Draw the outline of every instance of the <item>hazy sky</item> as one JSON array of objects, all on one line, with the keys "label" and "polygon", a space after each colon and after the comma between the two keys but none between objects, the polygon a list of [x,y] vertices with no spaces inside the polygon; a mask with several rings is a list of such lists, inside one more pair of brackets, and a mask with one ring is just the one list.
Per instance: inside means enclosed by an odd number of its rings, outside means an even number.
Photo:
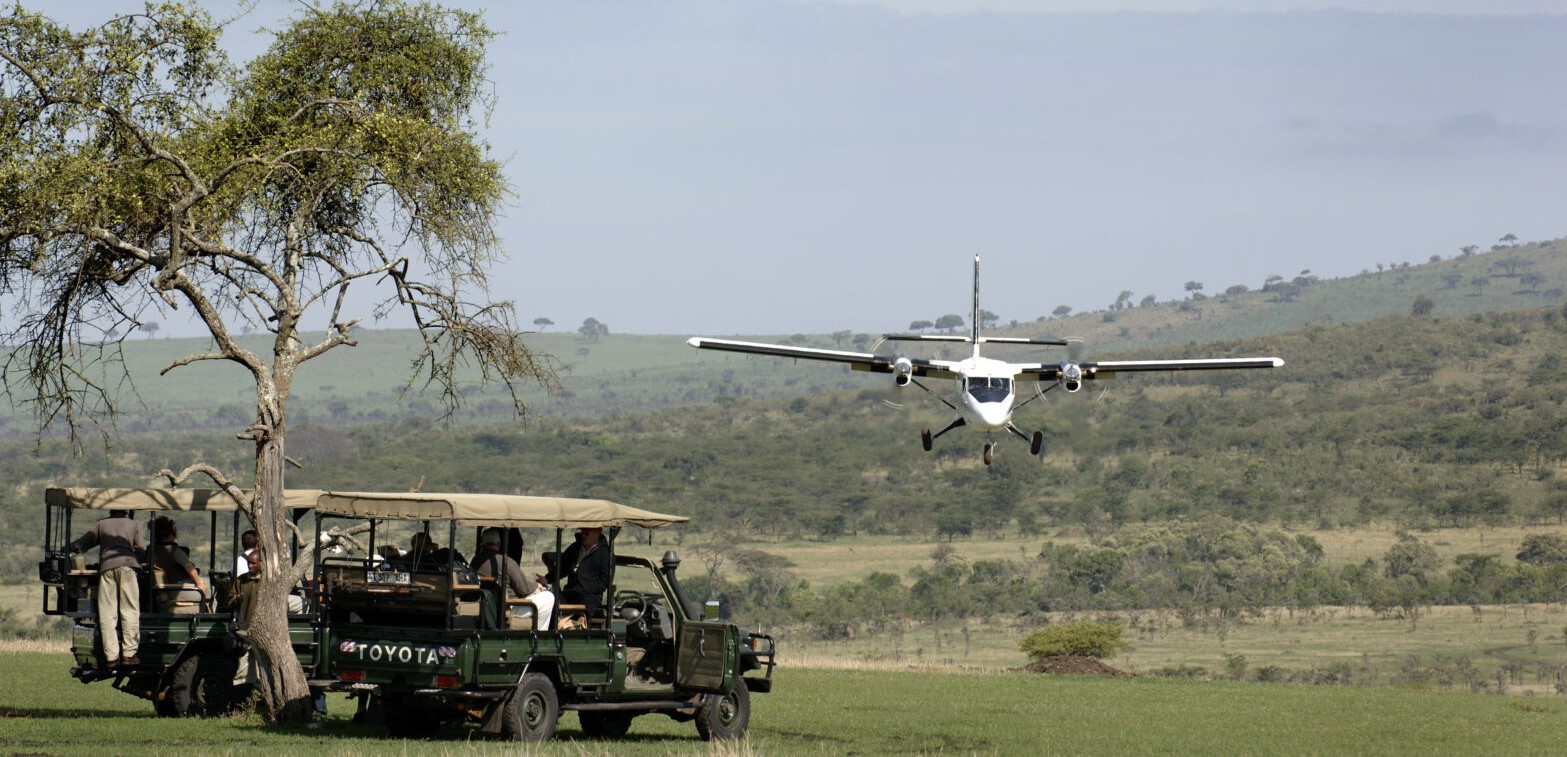
[{"label": "hazy sky", "polygon": [[[523,324],[548,316],[561,331],[594,316],[616,332],[706,334],[902,330],[913,320],[967,312],[970,260],[984,256],[983,305],[1005,319],[1032,320],[1063,304],[1082,310],[1105,307],[1123,291],[1174,299],[1191,279],[1213,292],[1307,269],[1324,278],[1491,244],[1507,232],[1529,241],[1567,235],[1563,198],[1567,174],[1567,18],[1557,0],[1131,0],[1109,3],[1086,0],[711,0],[557,1],[490,6],[485,17],[503,36],[491,50],[498,109],[485,136],[506,159],[516,198],[500,227],[511,261],[496,271],[496,296],[515,300]],[[264,41],[249,33],[297,5],[268,0],[226,38],[238,57],[249,57]],[[69,12],[72,19],[99,18],[122,3],[97,2]],[[207,0],[218,16],[234,5]]]}]

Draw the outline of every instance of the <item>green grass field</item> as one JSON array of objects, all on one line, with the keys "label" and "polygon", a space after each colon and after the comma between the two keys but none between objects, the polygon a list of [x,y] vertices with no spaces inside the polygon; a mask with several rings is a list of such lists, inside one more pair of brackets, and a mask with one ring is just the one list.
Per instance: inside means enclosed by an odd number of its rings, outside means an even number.
[{"label": "green grass field", "polygon": [[268,754],[309,752],[320,755],[397,754],[744,755],[915,754],[1313,754],[1557,754],[1567,733],[1567,702],[1554,699],[1486,696],[1425,691],[1174,680],[1061,677],[1001,672],[782,668],[775,693],[754,696],[750,738],[740,745],[715,746],[698,741],[694,727],[654,715],[636,719],[628,738],[607,743],[582,739],[574,714],[563,717],[556,741],[523,749],[452,727],[435,743],[391,741],[370,727],[351,725],[352,703],[335,696],[321,728],[266,727],[249,718],[156,720],[148,703],[114,691],[105,684],[81,685],[66,676],[67,655],[11,649],[0,652],[6,685],[0,688],[0,752],[37,754]]}]

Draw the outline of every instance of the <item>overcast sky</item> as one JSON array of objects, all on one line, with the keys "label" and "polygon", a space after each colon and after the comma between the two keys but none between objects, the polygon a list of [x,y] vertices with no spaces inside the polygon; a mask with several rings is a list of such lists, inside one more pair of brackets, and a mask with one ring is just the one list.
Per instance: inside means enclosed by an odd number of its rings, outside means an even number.
[{"label": "overcast sky", "polygon": [[[902,330],[913,320],[968,312],[970,260],[983,255],[982,304],[1005,320],[1032,320],[1063,304],[1082,310],[1104,308],[1123,290],[1175,299],[1193,279],[1212,292],[1240,283],[1257,288],[1269,274],[1347,276],[1381,263],[1419,262],[1512,233],[1527,241],[1567,235],[1563,197],[1567,174],[1567,18],[1557,0],[1127,0],[1111,3],[1082,0],[716,0],[559,2],[494,3],[485,17],[503,35],[491,51],[498,108],[484,136],[506,160],[516,197],[500,228],[511,261],[496,271],[496,296],[515,300],[523,324],[545,316],[566,330],[593,316],[618,333],[716,334]],[[248,57],[265,41],[250,33],[297,5],[267,0],[226,37],[237,58]],[[71,19],[100,17],[121,3],[95,2],[69,11]],[[204,2],[222,17],[233,3]]]}]

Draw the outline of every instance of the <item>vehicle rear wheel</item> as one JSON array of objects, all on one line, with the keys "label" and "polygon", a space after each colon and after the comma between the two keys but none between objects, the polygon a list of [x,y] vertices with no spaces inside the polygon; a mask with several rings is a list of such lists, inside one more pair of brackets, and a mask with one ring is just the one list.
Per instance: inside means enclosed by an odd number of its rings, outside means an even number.
[{"label": "vehicle rear wheel", "polygon": [[433,711],[408,704],[400,699],[396,700],[385,698],[382,703],[384,721],[389,734],[396,738],[420,740],[433,738],[439,731],[442,721]]},{"label": "vehicle rear wheel", "polygon": [[238,662],[233,658],[216,652],[187,657],[174,671],[167,700],[158,710],[160,715],[166,713],[178,716],[221,716],[235,713],[242,708],[244,688],[232,685]]},{"label": "vehicle rear wheel", "polygon": [[747,688],[742,681],[736,680],[731,689],[721,694],[705,695],[697,713],[696,724],[700,736],[705,740],[729,740],[741,738],[748,727],[749,715],[749,697]]},{"label": "vehicle rear wheel", "polygon": [[579,713],[579,718],[584,735],[591,738],[613,739],[623,737],[628,731],[634,716],[630,713],[620,712],[601,712],[583,711]]},{"label": "vehicle rear wheel", "polygon": [[559,703],[553,682],[546,675],[539,673],[527,673],[512,694],[505,707],[503,730],[508,739],[523,741],[545,741],[552,738],[559,718]]}]

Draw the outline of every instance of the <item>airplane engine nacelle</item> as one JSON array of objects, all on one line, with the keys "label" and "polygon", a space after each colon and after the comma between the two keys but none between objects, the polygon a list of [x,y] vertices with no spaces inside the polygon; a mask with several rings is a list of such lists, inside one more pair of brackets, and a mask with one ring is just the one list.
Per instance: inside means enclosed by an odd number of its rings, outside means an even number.
[{"label": "airplane engine nacelle", "polygon": [[1080,390],[1082,386],[1083,376],[1081,367],[1075,363],[1062,363],[1059,381],[1062,387],[1069,393],[1074,393]]},{"label": "airplane engine nacelle", "polygon": [[893,370],[896,386],[901,387],[907,386],[910,383],[913,369],[912,361],[906,357],[899,357],[894,361]]}]

